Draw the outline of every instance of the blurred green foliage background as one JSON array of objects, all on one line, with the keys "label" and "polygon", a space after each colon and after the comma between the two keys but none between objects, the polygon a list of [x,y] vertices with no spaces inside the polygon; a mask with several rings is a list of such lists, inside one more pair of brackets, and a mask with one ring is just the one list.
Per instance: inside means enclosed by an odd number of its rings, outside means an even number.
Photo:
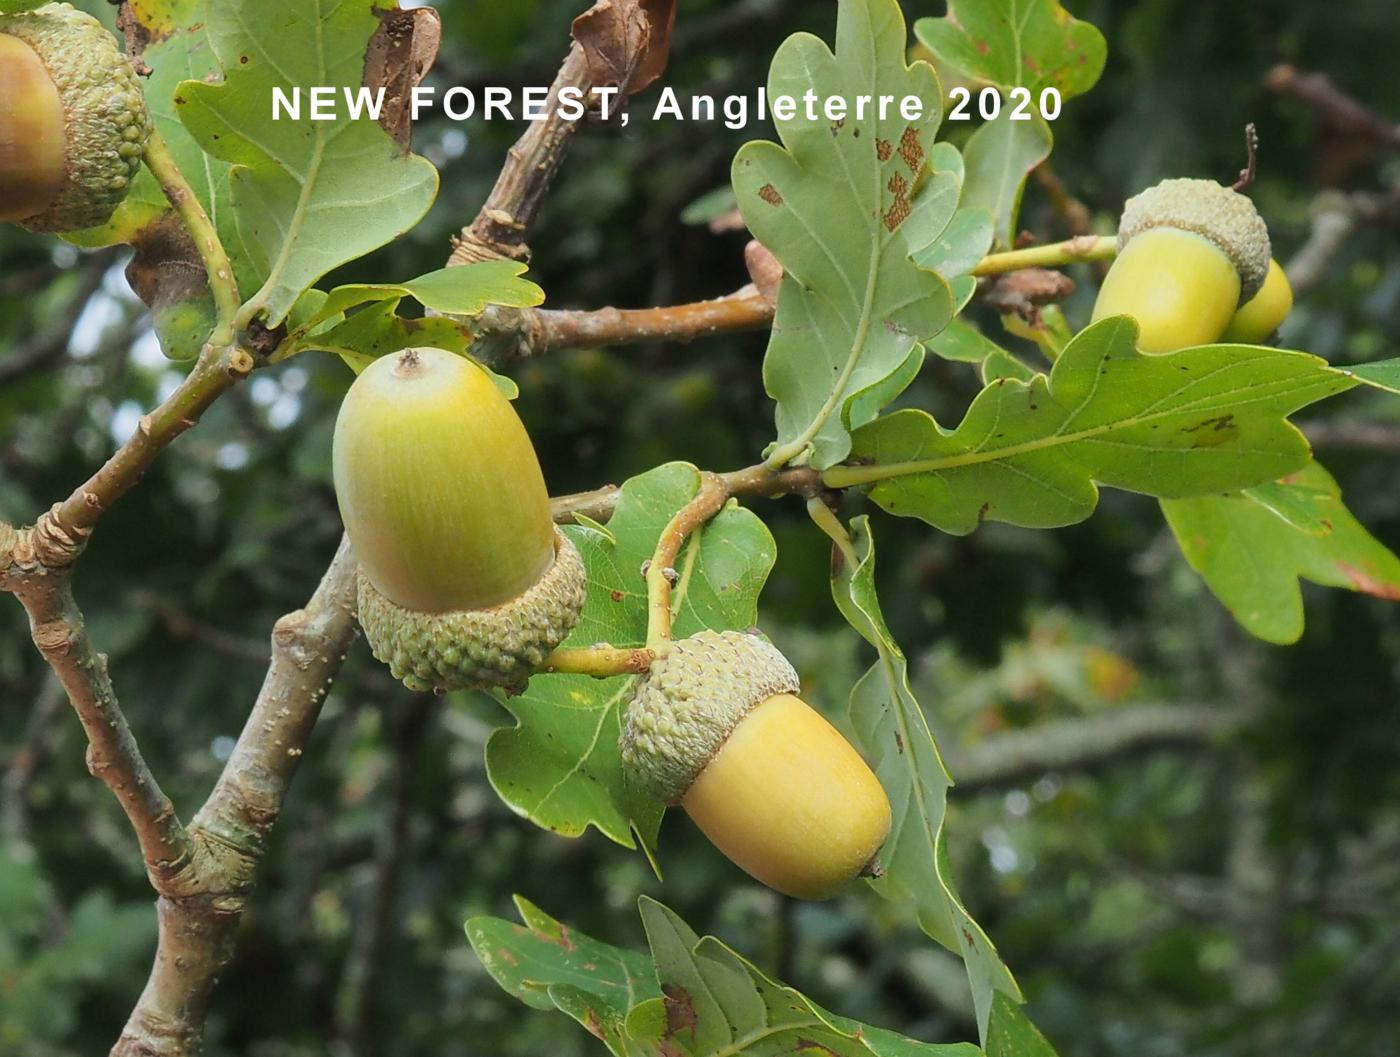
[{"label": "blurred green foliage background", "polygon": [[[879,518],[884,605],[956,776],[949,835],[961,892],[1024,984],[1033,1018],[1067,1057],[1243,1057],[1284,1051],[1386,1057],[1400,1050],[1400,608],[1371,598],[1309,589],[1307,636],[1288,650],[1249,642],[1184,565],[1151,500],[1109,492],[1092,522],[1053,534],[992,525],[963,540]],[[506,713],[481,697],[415,698],[393,682],[357,645],[312,740],[211,1020],[211,1056],[571,1057],[602,1050],[572,1024],[518,1007],[484,976],[461,931],[469,914],[509,914],[513,891],[599,938],[641,946],[635,898],[649,892],[835,1010],[937,1042],[976,1035],[957,963],[862,890],[825,905],[794,905],[749,882],[677,816],[663,829],[664,885],[641,858],[595,835],[569,841],[535,829],[500,805],[484,780],[482,745]],[[1168,174],[1232,178],[1242,163],[1242,124],[1257,121],[1263,142],[1256,196],[1284,261],[1305,242],[1320,193],[1389,194],[1390,212],[1360,224],[1285,327],[1285,342],[1345,364],[1393,354],[1400,321],[1399,155],[1336,132],[1316,111],[1267,90],[1264,75],[1279,61],[1328,73],[1359,100],[1400,121],[1400,29],[1391,0],[1253,5],[1078,0],[1068,6],[1109,38],[1105,78],[1055,124],[1054,170],[1108,231],[1124,197]],[[152,767],[186,815],[209,790],[262,679],[271,622],[306,599],[340,536],[328,461],[333,414],[351,376],[337,360],[305,357],[258,376],[217,405],[102,523],[75,586]],[[49,1057],[106,1052],[140,988],[153,947],[154,918],[138,852],[114,799],[85,772],[81,731],[29,641],[20,607],[0,598],[0,1054]],[[112,250],[88,255],[12,227],[0,227],[0,520],[28,521],[87,474],[175,382]],[[745,283],[742,233],[712,234],[686,207],[725,186],[734,149],[768,129],[637,121],[580,135],[531,241],[534,273],[556,307],[645,306],[721,295]],[[615,482],[671,458],[723,470],[751,463],[772,433],[759,373],[762,335],[636,348],[569,352],[514,366],[526,419],[554,494]],[[865,659],[829,601],[826,545],[792,501],[758,505],[779,540],[780,562],[764,601],[765,626],[800,668],[812,699],[836,718]],[[831,0],[682,0],[668,82],[680,92],[752,92],[781,38],[803,28],[831,37]],[[580,4],[445,0],[438,86],[548,84]],[[451,233],[475,214],[519,125],[431,121],[419,125],[414,145],[441,167],[443,192],[426,223],[333,280],[403,279],[441,265]],[[1385,542],[1400,545],[1397,403],[1355,394],[1333,403],[1318,456],[1339,477],[1352,510]],[[1232,733],[1086,752],[1142,710],[1175,705],[1238,716]],[[970,372],[933,362],[907,398],[953,421],[974,390]],[[1045,239],[1070,234],[1035,183],[1021,225]],[[1084,268],[1067,314],[1086,321],[1094,277]],[[1035,755],[1057,739],[1080,752],[1048,768]],[[944,13],[937,0],[908,0],[908,19]]]}]

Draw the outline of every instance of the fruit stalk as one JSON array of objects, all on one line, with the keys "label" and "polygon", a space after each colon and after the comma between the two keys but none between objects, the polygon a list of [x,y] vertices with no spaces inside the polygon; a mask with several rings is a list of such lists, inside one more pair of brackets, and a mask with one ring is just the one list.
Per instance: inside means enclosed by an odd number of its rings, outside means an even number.
[{"label": "fruit stalk", "polygon": [[646,646],[653,651],[664,648],[671,639],[673,578],[677,576],[675,562],[687,538],[721,509],[730,496],[729,488],[723,477],[702,471],[700,488],[693,499],[678,511],[662,532],[647,568],[645,577],[648,591],[648,624]]},{"label": "fruit stalk", "polygon": [[160,185],[165,196],[180,217],[206,269],[210,289],[215,303],[218,323],[210,338],[211,345],[228,345],[234,341],[233,321],[239,311],[241,300],[233,267],[212,221],[176,163],[160,133],[153,128],[147,141],[144,156],[145,164]]}]

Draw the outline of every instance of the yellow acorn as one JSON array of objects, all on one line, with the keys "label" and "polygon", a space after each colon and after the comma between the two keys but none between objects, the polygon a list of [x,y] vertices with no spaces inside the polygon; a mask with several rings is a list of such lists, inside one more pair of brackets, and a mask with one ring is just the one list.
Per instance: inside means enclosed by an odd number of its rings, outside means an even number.
[{"label": "yellow acorn", "polygon": [[51,3],[30,11],[0,14],[0,221],[14,221],[35,231],[71,231],[105,223],[124,198],[139,168],[151,124],[136,72],[113,38],[96,19],[65,4]]},{"label": "yellow acorn", "polygon": [[1265,281],[1258,293],[1237,310],[1222,337],[1223,341],[1256,344],[1267,342],[1290,313],[1293,303],[1293,293],[1286,274],[1276,260],[1271,260]]},{"label": "yellow acorn", "polygon": [[1237,309],[1260,290],[1267,274],[1271,250],[1267,228],[1249,198],[1210,180],[1171,179],[1160,183],[1127,201],[1118,232],[1119,253],[1104,280],[1093,311],[1093,321],[1117,315],[1131,316],[1139,326],[1138,348],[1147,353],[1163,353],[1220,340]]},{"label": "yellow acorn", "polygon": [[753,877],[780,892],[802,899],[828,899],[863,873],[871,872],[891,826],[891,808],[883,788],[865,761],[832,725],[796,695],[799,685],[795,671],[778,650],[756,634],[705,631],[671,644],[636,688],[624,718],[620,749],[633,780],[659,800],[680,805],[720,851]]},{"label": "yellow acorn", "polygon": [[517,691],[578,620],[586,592],[585,570],[575,546],[553,525],[547,491],[532,444],[512,406],[483,369],[464,358],[436,348],[417,348],[376,360],[352,384],[338,415],[333,442],[333,471],[340,512],[359,564],[358,601],[360,623],[373,650],[407,686],[418,690],[497,686]]}]

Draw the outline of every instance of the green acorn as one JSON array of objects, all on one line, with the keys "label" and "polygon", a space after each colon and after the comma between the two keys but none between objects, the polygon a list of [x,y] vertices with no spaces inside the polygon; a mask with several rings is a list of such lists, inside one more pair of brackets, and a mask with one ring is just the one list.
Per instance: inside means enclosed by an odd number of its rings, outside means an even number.
[{"label": "green acorn", "polygon": [[418,348],[376,360],[353,383],[338,414],[333,443],[334,480],[342,518],[359,562],[358,602],[360,623],[375,655],[413,690],[501,687],[516,692],[576,623],[586,595],[585,569],[576,548],[553,524],[545,483],[530,439],[512,406],[484,370],[467,359],[437,348]]},{"label": "green acorn", "polygon": [[1219,340],[1239,307],[1253,298],[1265,283],[1272,251],[1267,227],[1248,197],[1210,180],[1169,179],[1133,197],[1125,205],[1118,232],[1119,253],[1104,280],[1093,311],[1093,322],[1114,315],[1130,315],[1139,325],[1139,349],[1151,353],[1163,353]]},{"label": "green acorn", "polygon": [[114,39],[96,19],[65,4],[52,3],[27,12],[0,14],[0,220],[14,221],[34,231],[72,231],[105,223],[124,199],[139,168],[151,123],[135,70]]},{"label": "green acorn", "polygon": [[1254,297],[1242,304],[1234,314],[1222,337],[1223,341],[1257,344],[1269,341],[1290,313],[1293,303],[1292,288],[1285,272],[1276,260],[1271,260],[1266,280]]},{"label": "green acorn", "polygon": [[660,801],[679,804],[717,848],[749,874],[774,889],[802,899],[827,899],[863,873],[870,873],[891,826],[891,807],[881,784],[859,754],[828,721],[798,697],[799,680],[791,665],[775,647],[755,634],[705,631],[671,644],[636,687],[624,717],[619,749],[632,781]]}]

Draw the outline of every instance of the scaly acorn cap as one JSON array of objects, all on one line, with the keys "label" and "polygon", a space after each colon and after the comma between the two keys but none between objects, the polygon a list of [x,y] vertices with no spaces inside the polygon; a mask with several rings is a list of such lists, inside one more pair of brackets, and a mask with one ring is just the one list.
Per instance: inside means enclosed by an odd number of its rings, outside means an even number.
[{"label": "scaly acorn cap", "polygon": [[518,693],[536,669],[577,623],[587,592],[586,570],[576,546],[556,527],[555,561],[542,577],[520,596],[488,608],[429,613],[401,607],[384,596],[360,568],[357,580],[358,619],[375,657],[389,666],[393,675],[414,691],[499,688]]},{"label": "scaly acorn cap", "polygon": [[657,799],[667,803],[677,803],[744,717],[759,704],[779,693],[796,693],[801,687],[796,671],[776,647],[757,635],[734,631],[703,631],[675,643],[652,664],[648,676],[638,681],[625,714],[620,742],[622,759],[636,782]]},{"label": "scaly acorn cap", "polygon": [[39,212],[14,219],[33,231],[73,231],[105,223],[126,195],[140,167],[151,124],[137,74],[111,34],[95,18],[64,3],[51,3],[30,11],[0,15],[0,34],[16,37],[30,47],[42,63],[61,100],[64,117],[64,175],[53,197]]},{"label": "scaly acorn cap", "polygon": [[1125,204],[1118,231],[1118,247],[1121,252],[1133,237],[1151,229],[1163,227],[1193,232],[1213,242],[1231,262],[1240,276],[1241,292],[1239,304],[1249,301],[1262,286],[1268,273],[1271,247],[1267,226],[1249,198],[1212,180],[1178,178],[1165,180],[1129,199]]},{"label": "scaly acorn cap", "polygon": [[416,690],[499,687],[516,691],[577,622],[586,596],[586,575],[577,549],[554,525],[545,482],[529,434],[509,401],[482,367],[450,351],[426,347],[404,350],[371,363],[350,386],[337,417],[331,455],[337,502],[358,563],[358,616],[373,652],[406,684]]}]

